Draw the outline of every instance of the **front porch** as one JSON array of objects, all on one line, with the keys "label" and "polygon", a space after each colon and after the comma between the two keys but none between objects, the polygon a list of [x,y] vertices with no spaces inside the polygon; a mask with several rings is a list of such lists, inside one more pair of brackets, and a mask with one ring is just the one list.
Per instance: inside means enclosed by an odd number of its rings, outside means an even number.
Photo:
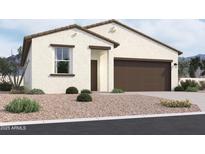
[{"label": "front porch", "polygon": [[114,74],[113,69],[114,61],[111,48],[109,47],[90,46],[91,52],[91,90],[93,91],[108,92],[112,91],[112,90],[114,86],[113,79]]}]

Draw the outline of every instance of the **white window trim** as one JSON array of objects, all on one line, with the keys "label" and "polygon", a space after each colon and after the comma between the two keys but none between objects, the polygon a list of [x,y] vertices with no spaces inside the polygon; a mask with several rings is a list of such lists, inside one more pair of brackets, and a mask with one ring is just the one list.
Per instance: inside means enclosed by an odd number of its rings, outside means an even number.
[{"label": "white window trim", "polygon": [[[73,74],[73,48],[65,47],[56,47],[58,46],[54,47],[54,74]],[[67,73],[57,73],[57,62],[59,62],[60,61],[64,61],[69,62],[69,72]],[[57,60],[57,48],[63,48],[61,49],[66,48],[67,48],[69,53],[69,60]],[[62,55],[63,57],[63,54]]]}]

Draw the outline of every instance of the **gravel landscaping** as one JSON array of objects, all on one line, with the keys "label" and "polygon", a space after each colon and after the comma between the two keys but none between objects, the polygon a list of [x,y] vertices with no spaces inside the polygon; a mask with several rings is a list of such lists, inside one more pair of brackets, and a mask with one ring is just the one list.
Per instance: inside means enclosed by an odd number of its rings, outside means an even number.
[{"label": "gravel landscaping", "polygon": [[[160,102],[160,98],[140,95],[118,94],[107,94],[95,93],[92,94],[93,102],[76,102],[76,94],[72,95],[60,94],[38,95],[18,95],[4,94],[0,94],[0,122],[17,121],[43,120],[60,119],[78,118],[97,117],[113,116],[134,115],[158,114],[167,113],[173,113],[192,112],[196,112],[201,111],[197,105],[192,105],[191,108],[168,108],[163,106],[159,104]],[[40,112],[30,113],[23,113],[17,114],[6,112],[3,107],[16,97],[26,97],[38,101],[41,106]]]}]

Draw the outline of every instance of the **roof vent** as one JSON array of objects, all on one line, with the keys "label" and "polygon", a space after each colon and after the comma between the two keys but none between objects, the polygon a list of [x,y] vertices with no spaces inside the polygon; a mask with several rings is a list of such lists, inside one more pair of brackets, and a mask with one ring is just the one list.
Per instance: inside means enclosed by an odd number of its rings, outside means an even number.
[{"label": "roof vent", "polygon": [[112,29],[111,27],[109,32],[112,33],[116,32],[116,27],[113,26]]},{"label": "roof vent", "polygon": [[78,34],[76,32],[72,34],[71,37],[73,38]]}]

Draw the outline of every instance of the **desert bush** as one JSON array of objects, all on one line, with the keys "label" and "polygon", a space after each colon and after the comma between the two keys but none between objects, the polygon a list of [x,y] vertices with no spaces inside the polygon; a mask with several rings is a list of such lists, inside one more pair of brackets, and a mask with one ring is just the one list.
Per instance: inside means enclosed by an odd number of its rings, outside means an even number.
[{"label": "desert bush", "polygon": [[201,81],[199,82],[200,86],[200,90],[205,90],[205,81]]},{"label": "desert bush", "polygon": [[70,87],[66,89],[66,94],[78,94],[78,89],[75,87]]},{"label": "desert bush", "polygon": [[34,88],[35,89],[30,90],[27,94],[35,94],[40,95],[41,94],[45,94],[43,90]]},{"label": "desert bush", "polygon": [[160,104],[167,107],[176,108],[181,108],[185,107],[186,108],[190,108],[192,104],[191,103],[189,100],[160,100]]},{"label": "desert bush", "polygon": [[198,83],[199,82],[197,82],[193,80],[184,80],[186,81],[181,81],[180,83],[181,87],[185,90],[189,87],[198,87],[199,88],[200,87]]},{"label": "desert bush", "polygon": [[1,83],[0,84],[0,91],[10,91],[12,89],[12,85],[8,82],[3,82]]},{"label": "desert bush", "polygon": [[26,91],[24,87],[25,86],[21,86],[17,88],[12,88],[10,92],[12,94],[25,94],[26,92]]},{"label": "desert bush", "polygon": [[91,91],[87,89],[83,89],[82,91],[81,89],[81,93],[84,93],[91,94]]},{"label": "desert bush", "polygon": [[92,97],[88,94],[86,93],[82,93],[77,96],[77,101],[82,102],[91,102],[92,101]]},{"label": "desert bush", "polygon": [[186,91],[189,92],[196,92],[200,89],[197,87],[187,87]]},{"label": "desert bush", "polygon": [[118,88],[114,88],[112,91],[112,93],[124,93],[124,90]]},{"label": "desert bush", "polygon": [[5,106],[6,111],[14,113],[22,113],[22,112],[26,113],[35,112],[39,111],[40,106],[36,101],[28,99],[29,98],[17,98],[13,100],[9,103],[9,104]]},{"label": "desert bush", "polygon": [[178,86],[174,88],[174,91],[184,91],[183,87],[182,86]]}]

